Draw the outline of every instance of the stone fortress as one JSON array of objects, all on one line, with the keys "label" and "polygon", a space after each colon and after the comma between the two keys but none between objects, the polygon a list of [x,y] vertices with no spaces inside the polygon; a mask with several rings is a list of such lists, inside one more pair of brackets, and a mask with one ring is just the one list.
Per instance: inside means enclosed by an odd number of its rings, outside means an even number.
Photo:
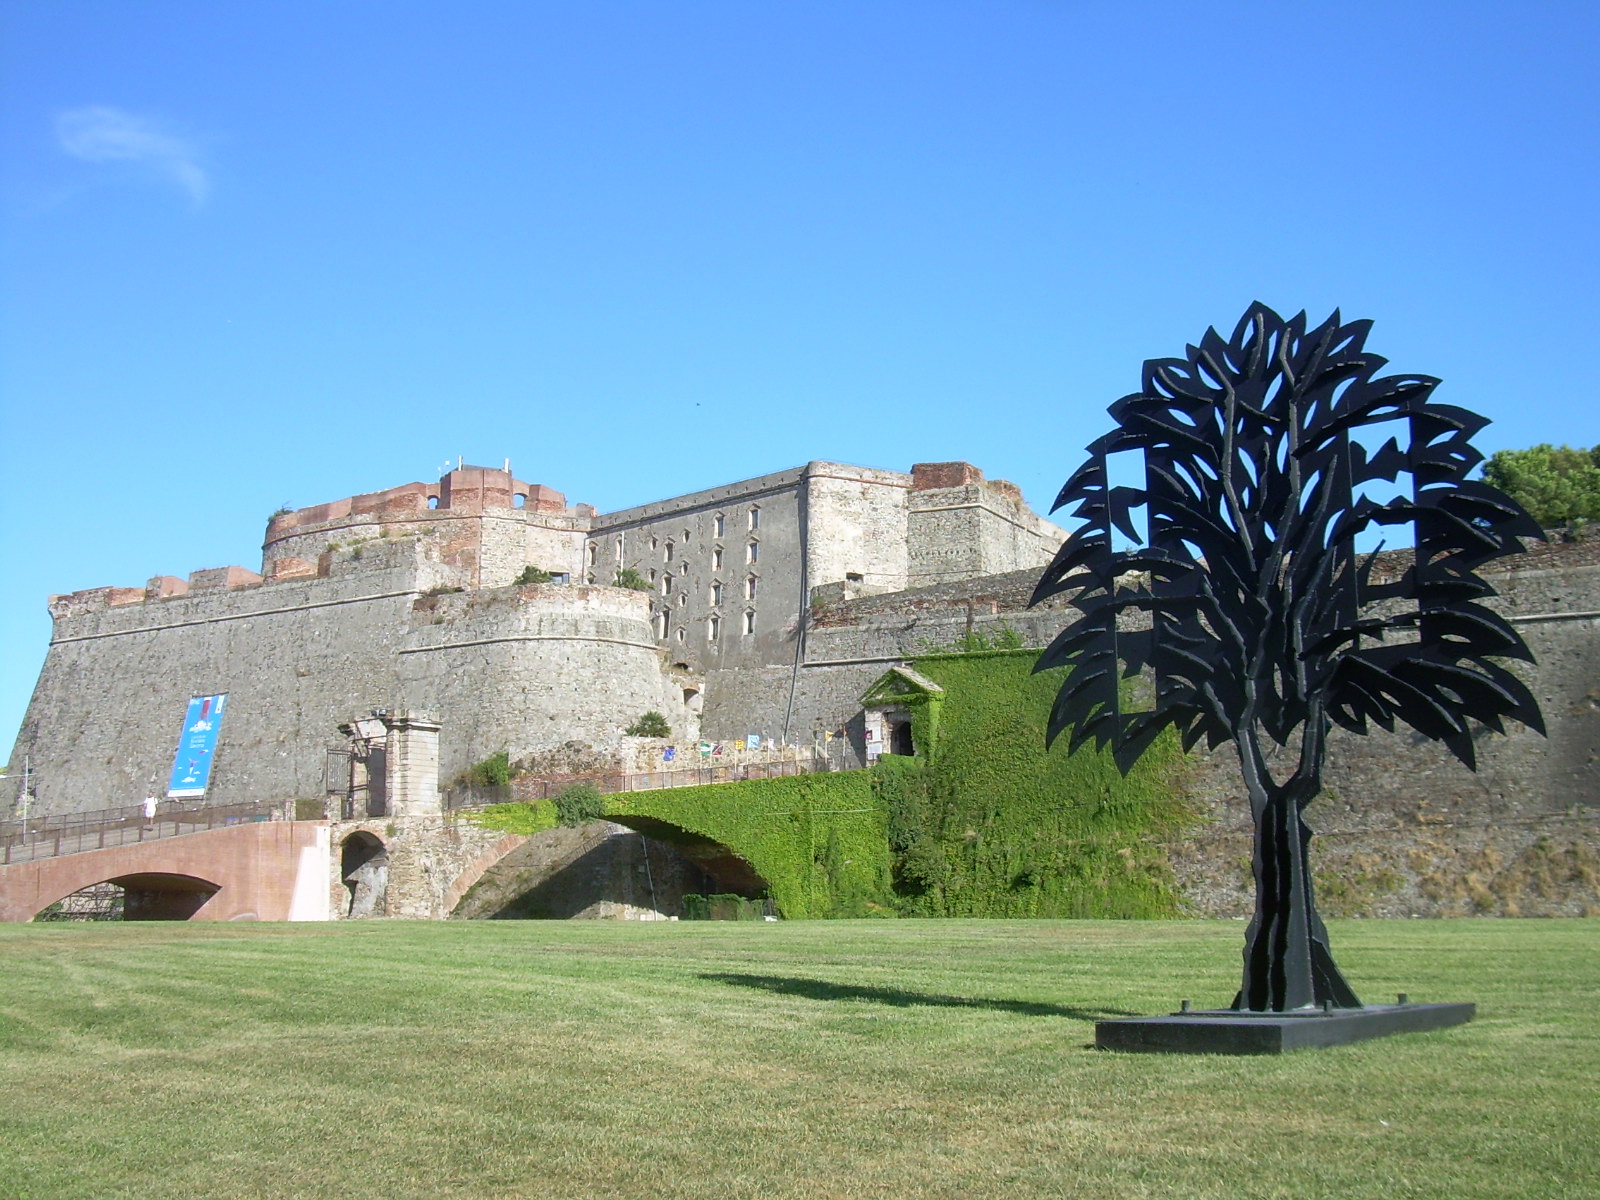
[{"label": "stone fortress", "polygon": [[[813,461],[801,467],[608,514],[497,469],[461,465],[434,484],[417,483],[277,514],[268,521],[260,574],[236,565],[50,598],[55,633],[11,760],[31,767],[35,816],[114,808],[163,791],[189,697],[227,693],[229,702],[206,802],[218,805],[320,799],[328,786],[328,751],[344,725],[370,714],[420,714],[439,725],[438,771],[445,782],[501,750],[515,761],[555,755],[571,743],[627,769],[642,749],[622,732],[646,710],[665,714],[679,743],[749,738],[808,745],[858,714],[860,691],[895,653],[850,654],[852,670],[819,673],[806,649],[814,605],[1043,568],[1064,534],[1030,510],[1016,487],[963,462],[917,464],[910,474]],[[549,576],[551,582],[517,584],[527,567]]]},{"label": "stone fortress", "polygon": [[[587,915],[665,917],[685,891],[741,889],[722,850],[676,859],[634,829],[606,825],[503,838],[442,814],[438,788],[499,751],[551,778],[577,772],[658,770],[670,743],[686,758],[700,739],[737,745],[754,738],[793,759],[823,748],[829,767],[865,766],[876,748],[919,754],[891,713],[862,703],[878,679],[928,653],[980,637],[1040,648],[1070,620],[1061,597],[1028,610],[1031,589],[1063,533],[1027,508],[1016,488],[965,463],[916,464],[908,474],[815,461],[802,467],[605,515],[497,469],[463,466],[443,478],[275,515],[268,526],[260,574],[235,565],[50,598],[55,633],[10,763],[13,778],[32,768],[32,818],[117,809],[163,793],[190,697],[229,696],[204,807],[263,805],[298,818],[228,835],[312,839],[291,849],[313,865],[279,874],[280,911],[306,919],[369,915],[431,917],[485,915],[506,898],[484,872],[521,861],[539,877],[571,878],[577,862],[595,878],[555,892]],[[1520,629],[1538,661],[1523,671],[1544,710],[1549,737],[1519,727],[1483,740],[1477,774],[1403,730],[1358,738],[1334,730],[1325,793],[1314,813],[1319,857],[1337,888],[1323,897],[1329,915],[1580,914],[1600,907],[1600,539],[1540,546],[1496,565],[1494,607]],[[1194,755],[1174,783],[1197,815],[1196,828],[1163,850],[1189,912],[1227,917],[1248,910],[1250,828],[1230,747]],[[627,727],[651,709],[668,718],[670,739],[628,737]],[[218,900],[206,920],[240,916]],[[530,566],[550,582],[516,583]]]}]

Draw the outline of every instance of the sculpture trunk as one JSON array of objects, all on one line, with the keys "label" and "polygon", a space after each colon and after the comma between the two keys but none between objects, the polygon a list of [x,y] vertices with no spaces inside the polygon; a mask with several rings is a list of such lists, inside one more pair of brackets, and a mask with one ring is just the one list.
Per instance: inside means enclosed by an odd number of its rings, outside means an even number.
[{"label": "sculpture trunk", "polygon": [[1255,736],[1246,736],[1238,740],[1255,823],[1253,870],[1256,896],[1254,914],[1246,936],[1242,985],[1232,1007],[1238,1010],[1282,1012],[1321,1006],[1360,1007],[1360,1002],[1334,963],[1324,925],[1316,912],[1308,850],[1312,831],[1302,817],[1304,807],[1321,787],[1316,774],[1302,770],[1281,786],[1273,781]]}]

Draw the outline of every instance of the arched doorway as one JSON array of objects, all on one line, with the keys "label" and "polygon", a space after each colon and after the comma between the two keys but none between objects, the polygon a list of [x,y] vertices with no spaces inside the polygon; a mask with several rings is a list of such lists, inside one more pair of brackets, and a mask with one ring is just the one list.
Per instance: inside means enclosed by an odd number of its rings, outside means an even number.
[{"label": "arched doorway", "polygon": [[349,894],[349,901],[344,916],[351,919],[385,915],[388,862],[388,854],[384,844],[374,833],[358,830],[345,838],[341,846],[340,868],[342,881]]},{"label": "arched doorway", "polygon": [[534,834],[480,875],[453,910],[452,917],[471,919],[593,919],[657,920],[686,916],[685,895],[734,895],[755,901],[767,896],[769,884],[745,861],[725,846],[660,820],[626,815],[617,821],[600,821]]}]

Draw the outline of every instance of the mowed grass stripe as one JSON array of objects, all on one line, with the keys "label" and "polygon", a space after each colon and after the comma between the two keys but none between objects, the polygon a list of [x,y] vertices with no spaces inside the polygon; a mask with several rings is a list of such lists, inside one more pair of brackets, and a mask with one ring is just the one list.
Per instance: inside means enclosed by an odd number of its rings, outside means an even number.
[{"label": "mowed grass stripe", "polygon": [[954,921],[643,924],[524,922],[221,926],[172,924],[0,927],[0,1195],[24,1197],[410,1196],[833,1197],[884,1196],[1504,1197],[1600,1195],[1600,1054],[1592,1015],[1600,998],[1600,921],[1335,922],[1339,961],[1367,999],[1475,999],[1480,1020],[1461,1029],[1265,1060],[1111,1055],[1088,1050],[1094,1016],[1228,1001],[1243,928],[1238,923]]}]

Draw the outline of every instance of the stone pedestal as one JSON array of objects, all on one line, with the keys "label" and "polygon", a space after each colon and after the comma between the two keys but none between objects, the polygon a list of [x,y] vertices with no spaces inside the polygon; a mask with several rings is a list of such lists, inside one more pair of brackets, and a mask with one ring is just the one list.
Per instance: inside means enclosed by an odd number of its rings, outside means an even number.
[{"label": "stone pedestal", "polygon": [[1475,1017],[1475,1005],[1470,1003],[1447,1004],[1403,1004],[1345,1009],[1295,1011],[1288,1013],[1260,1013],[1231,1010],[1188,1011],[1153,1017],[1097,1021],[1095,1042],[1096,1048],[1155,1053],[1276,1054],[1298,1049],[1330,1047],[1397,1033],[1433,1030],[1466,1023]]}]

